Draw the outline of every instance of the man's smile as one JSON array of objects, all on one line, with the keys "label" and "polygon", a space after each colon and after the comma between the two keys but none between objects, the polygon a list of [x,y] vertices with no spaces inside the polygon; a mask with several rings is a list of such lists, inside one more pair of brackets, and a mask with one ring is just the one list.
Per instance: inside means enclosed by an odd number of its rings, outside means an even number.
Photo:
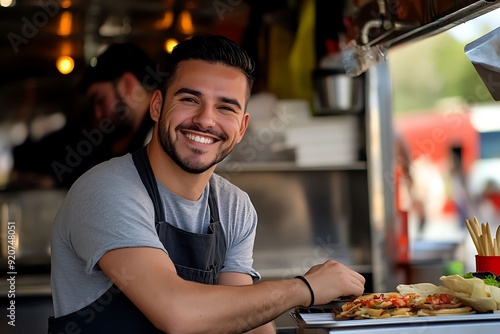
[{"label": "man's smile", "polygon": [[184,133],[185,136],[189,139],[196,142],[204,144],[212,144],[215,140],[212,138],[207,137],[199,135],[195,135],[190,133]]}]

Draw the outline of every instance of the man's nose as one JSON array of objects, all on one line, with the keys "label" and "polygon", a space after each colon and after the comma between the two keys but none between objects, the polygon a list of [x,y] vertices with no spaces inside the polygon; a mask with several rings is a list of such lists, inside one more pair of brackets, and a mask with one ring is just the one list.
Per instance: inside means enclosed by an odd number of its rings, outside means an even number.
[{"label": "man's nose", "polygon": [[94,104],[93,107],[94,118],[98,120],[102,119],[104,114],[103,109],[99,104]]},{"label": "man's nose", "polygon": [[198,124],[204,128],[210,128],[215,126],[216,122],[216,111],[213,107],[206,105],[201,105],[197,112],[193,118],[193,121],[197,124]]}]

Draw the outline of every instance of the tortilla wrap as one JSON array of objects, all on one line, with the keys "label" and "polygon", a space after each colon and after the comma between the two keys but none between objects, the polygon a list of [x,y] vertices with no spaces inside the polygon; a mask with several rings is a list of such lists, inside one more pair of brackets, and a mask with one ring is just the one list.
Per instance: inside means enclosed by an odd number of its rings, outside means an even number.
[{"label": "tortilla wrap", "polygon": [[455,291],[449,289],[443,286],[437,286],[431,283],[419,283],[417,284],[412,284],[408,285],[402,284],[398,285],[397,288],[398,292],[404,295],[408,294],[413,293],[420,296],[425,297],[436,294],[449,294],[454,296],[456,295]]},{"label": "tortilla wrap", "polygon": [[[497,310],[499,306],[498,302],[487,292],[488,287],[482,280],[478,279],[481,283],[475,281],[467,282],[470,279],[464,279],[458,275],[452,275],[450,276],[444,276],[440,278],[445,286],[437,286],[431,283],[421,283],[409,285],[398,285],[397,290],[403,295],[411,293],[414,293],[421,296],[427,296],[435,294],[449,294],[461,301],[464,305],[469,306],[479,312],[485,312]],[[479,290],[483,289],[483,293]]]},{"label": "tortilla wrap", "polygon": [[463,307],[448,309],[431,310],[423,309],[418,311],[417,315],[421,316],[426,315],[436,315],[459,314],[466,314],[475,313],[470,309],[472,308],[479,312],[483,312],[483,305],[477,305],[468,301],[470,299],[466,294],[454,291],[444,286],[438,286],[431,283],[420,283],[407,285],[402,284],[397,286],[397,290],[403,295],[411,294],[412,293],[425,298],[432,295],[447,294],[453,296],[461,302],[465,306]]},{"label": "tortilla wrap", "polygon": [[[500,310],[500,288],[485,284],[483,280],[479,278],[464,278],[459,275],[451,275],[449,276],[442,276],[440,279],[446,287],[454,291],[467,295],[467,300],[463,300],[463,303],[471,306],[481,312],[484,311]],[[477,306],[472,305],[473,301]],[[480,307],[481,309],[477,308],[476,306]]]}]

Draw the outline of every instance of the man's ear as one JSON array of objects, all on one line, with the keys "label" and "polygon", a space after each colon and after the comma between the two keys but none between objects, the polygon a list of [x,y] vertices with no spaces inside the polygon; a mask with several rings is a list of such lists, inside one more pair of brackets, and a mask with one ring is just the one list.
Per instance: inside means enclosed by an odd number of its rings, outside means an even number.
[{"label": "man's ear", "polygon": [[124,72],[120,77],[118,81],[118,90],[122,95],[123,97],[127,98],[133,96],[134,92],[134,89],[140,84],[138,80],[133,73],[129,72]]},{"label": "man's ear", "polygon": [[245,112],[240,126],[239,137],[237,141],[238,144],[242,139],[248,127],[250,116],[247,112]]},{"label": "man's ear", "polygon": [[156,122],[158,122],[162,109],[161,111],[163,104],[163,98],[162,94],[160,90],[155,90],[152,97],[151,96],[150,105],[150,115],[152,119]]}]

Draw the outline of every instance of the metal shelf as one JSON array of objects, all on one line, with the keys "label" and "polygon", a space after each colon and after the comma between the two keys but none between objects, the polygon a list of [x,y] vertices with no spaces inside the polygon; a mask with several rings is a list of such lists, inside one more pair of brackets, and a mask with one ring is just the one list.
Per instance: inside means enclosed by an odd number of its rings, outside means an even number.
[{"label": "metal shelf", "polygon": [[361,170],[367,170],[367,161],[357,161],[352,163],[335,165],[315,166],[299,166],[294,162],[285,161],[283,162],[264,162],[248,163],[237,161],[228,161],[217,166],[216,173],[229,173],[269,171],[280,171],[285,172],[289,171],[293,172],[298,171],[338,171]]}]

